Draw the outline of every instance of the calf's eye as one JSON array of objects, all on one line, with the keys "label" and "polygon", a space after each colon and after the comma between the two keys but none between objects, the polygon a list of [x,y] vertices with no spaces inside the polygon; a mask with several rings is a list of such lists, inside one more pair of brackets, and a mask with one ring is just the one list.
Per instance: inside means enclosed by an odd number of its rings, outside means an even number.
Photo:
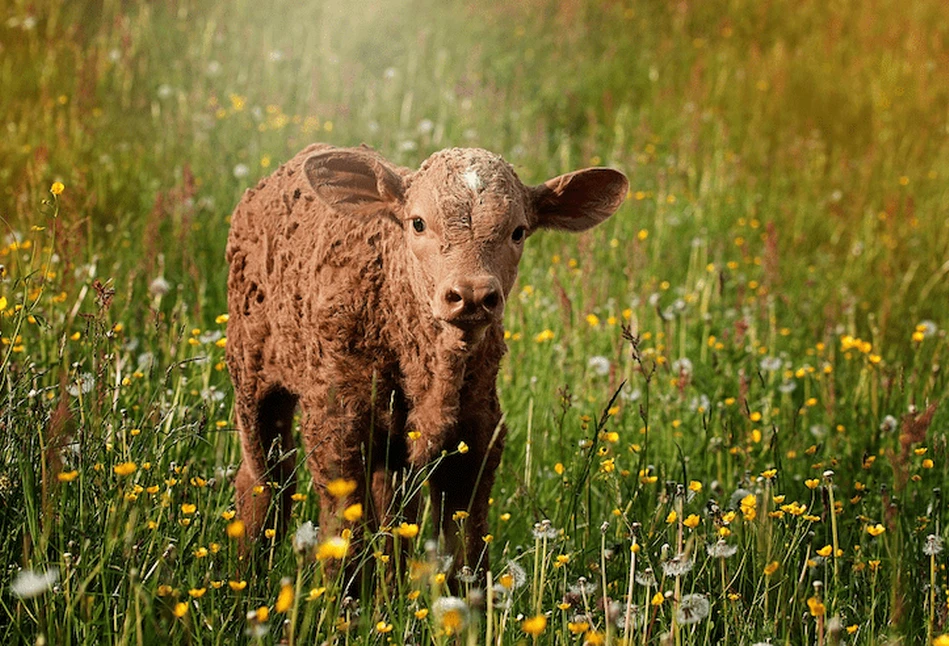
[{"label": "calf's eye", "polygon": [[526,227],[520,226],[513,231],[512,236],[512,240],[517,243],[523,241],[525,237],[526,233]]},{"label": "calf's eye", "polygon": [[424,232],[426,228],[426,222],[421,218],[417,217],[412,219],[412,225],[415,232],[420,233]]}]

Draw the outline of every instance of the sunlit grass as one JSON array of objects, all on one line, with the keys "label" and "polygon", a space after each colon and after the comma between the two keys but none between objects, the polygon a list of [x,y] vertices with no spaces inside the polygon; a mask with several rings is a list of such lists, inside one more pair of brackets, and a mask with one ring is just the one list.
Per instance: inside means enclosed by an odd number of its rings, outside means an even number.
[{"label": "sunlit grass", "polygon": [[[949,262],[946,47],[949,21],[939,2],[859,4],[739,3],[609,5],[531,2],[503,9],[394,1],[353,9],[320,3],[62,3],[44,10],[16,1],[0,19],[0,218],[0,554],[0,633],[5,643],[324,643],[823,643],[945,642],[949,638],[943,492],[947,481]],[[257,560],[239,559],[243,523],[234,515],[232,478],[239,460],[225,356],[226,267],[223,258],[229,213],[243,191],[311,141],[367,144],[411,167],[442,146],[475,145],[499,151],[532,183],[584,165],[616,165],[630,176],[631,192],[617,216],[585,237],[533,236],[505,314],[509,352],[498,381],[510,436],[494,492],[489,535],[481,536],[494,566],[485,582],[467,572],[450,582],[427,510],[418,524],[399,517],[352,554],[348,535],[316,532],[317,503],[302,467],[286,538],[266,531]],[[346,561],[375,565],[359,589],[343,590]],[[356,522],[365,510],[347,506],[338,513]]]}]

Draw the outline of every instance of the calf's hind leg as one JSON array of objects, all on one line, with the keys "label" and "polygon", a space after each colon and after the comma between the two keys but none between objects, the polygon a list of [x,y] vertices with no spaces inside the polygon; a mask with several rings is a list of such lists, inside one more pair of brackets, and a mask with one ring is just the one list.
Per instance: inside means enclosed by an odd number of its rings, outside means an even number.
[{"label": "calf's hind leg", "polygon": [[[243,459],[235,480],[237,515],[244,523],[248,540],[256,540],[266,525],[272,527],[282,534],[286,527],[295,489],[295,443],[293,439],[293,419],[297,398],[287,390],[278,387],[271,389],[260,399],[237,395],[236,414],[242,447]],[[271,509],[277,517],[269,522]]]}]

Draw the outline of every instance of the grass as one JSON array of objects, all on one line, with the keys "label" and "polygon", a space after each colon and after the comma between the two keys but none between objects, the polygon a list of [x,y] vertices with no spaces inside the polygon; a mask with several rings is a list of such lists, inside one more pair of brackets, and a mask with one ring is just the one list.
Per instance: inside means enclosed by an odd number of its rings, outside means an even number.
[{"label": "grass", "polygon": [[[851,2],[561,3],[533,0],[505,8],[391,0],[353,9],[320,2],[70,2],[44,8],[16,0],[0,15],[0,217],[0,382],[0,633],[5,643],[411,643],[860,644],[949,642],[943,489],[947,482],[949,275],[949,88],[943,72],[949,51],[949,21],[940,2]],[[632,192],[617,216],[588,235],[532,237],[506,315],[510,351],[498,380],[510,437],[495,489],[489,538],[491,588],[463,581],[459,598],[449,594],[430,521],[391,529],[412,553],[404,576],[369,581],[357,598],[346,598],[326,565],[340,555],[334,543],[268,539],[260,564],[238,560],[231,477],[239,460],[229,381],[223,365],[227,217],[243,191],[310,141],[349,145],[366,141],[400,164],[415,165],[441,146],[476,145],[501,152],[529,182],[587,165],[615,165],[629,174]],[[315,497],[303,495],[294,507],[291,532],[317,516]],[[381,534],[360,557],[395,565]]]}]

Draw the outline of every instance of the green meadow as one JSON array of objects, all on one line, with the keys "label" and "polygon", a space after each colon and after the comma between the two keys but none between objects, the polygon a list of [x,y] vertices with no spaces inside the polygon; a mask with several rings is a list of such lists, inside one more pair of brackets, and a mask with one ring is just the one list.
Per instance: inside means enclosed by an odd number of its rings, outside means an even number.
[{"label": "green meadow", "polygon": [[[119,0],[48,2],[7,1],[0,11],[0,641],[5,644],[663,644],[949,644],[946,506],[949,459],[949,15],[941,0],[598,2],[541,0],[501,3],[420,0],[232,2]],[[505,315],[509,350],[498,381],[509,437],[493,494],[490,535],[464,538],[484,542],[492,557],[489,578],[449,580],[427,509],[420,523],[383,528],[359,554],[346,553],[344,537],[311,532],[319,507],[302,466],[288,537],[266,535],[254,560],[239,559],[232,479],[240,457],[225,359],[227,222],[243,191],[313,141],[372,146],[396,163],[413,167],[444,146],[477,146],[501,153],[528,184],[585,166],[613,165],[630,178],[629,197],[614,218],[580,237],[546,232],[530,238]],[[348,558],[377,563],[374,575],[348,594],[334,573]],[[409,550],[405,563],[386,551],[391,538]]]}]

